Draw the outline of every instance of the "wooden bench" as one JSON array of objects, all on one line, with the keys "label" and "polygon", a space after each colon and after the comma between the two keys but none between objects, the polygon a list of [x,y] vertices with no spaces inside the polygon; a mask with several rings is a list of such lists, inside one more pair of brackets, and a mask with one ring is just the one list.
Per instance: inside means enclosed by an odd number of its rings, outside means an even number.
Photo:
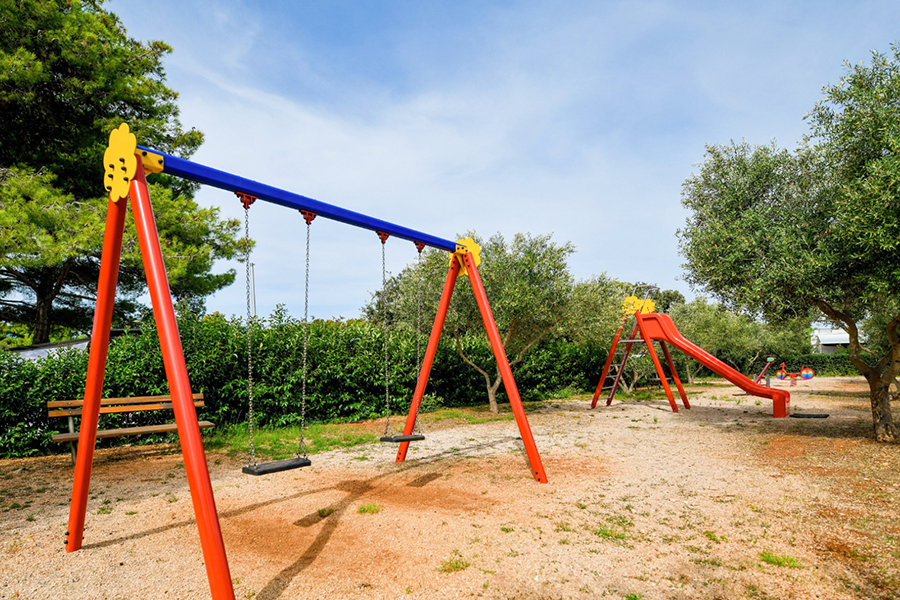
[{"label": "wooden bench", "polygon": [[[125,413],[142,411],[172,409],[171,396],[146,396],[126,398],[101,398],[99,414]],[[47,403],[49,417],[68,417],[68,433],[52,434],[51,439],[55,442],[69,442],[71,447],[73,465],[75,461],[79,432],[74,429],[74,417],[82,417],[83,399],[77,400],[51,401]],[[178,431],[175,422],[156,425],[139,426],[102,430],[97,430],[96,438],[106,438],[130,435],[142,435]],[[198,393],[192,395],[195,407],[204,407],[203,394]],[[214,423],[207,421],[199,421],[198,425],[202,429],[215,427]]]}]

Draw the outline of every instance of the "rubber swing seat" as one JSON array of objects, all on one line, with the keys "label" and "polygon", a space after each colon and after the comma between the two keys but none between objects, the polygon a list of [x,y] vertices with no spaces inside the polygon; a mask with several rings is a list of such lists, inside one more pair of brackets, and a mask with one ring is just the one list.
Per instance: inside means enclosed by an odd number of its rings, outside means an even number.
[{"label": "rubber swing seat", "polygon": [[830,414],[824,413],[792,413],[789,417],[796,418],[813,419],[817,419],[828,418]]},{"label": "rubber swing seat", "polygon": [[310,466],[311,462],[308,458],[300,457],[283,460],[244,466],[241,471],[245,474],[258,476],[290,470],[298,468]]},{"label": "rubber swing seat", "polygon": [[384,436],[380,438],[380,442],[393,443],[400,443],[405,442],[420,441],[425,439],[425,436],[420,434],[413,434],[409,435],[404,435]]}]

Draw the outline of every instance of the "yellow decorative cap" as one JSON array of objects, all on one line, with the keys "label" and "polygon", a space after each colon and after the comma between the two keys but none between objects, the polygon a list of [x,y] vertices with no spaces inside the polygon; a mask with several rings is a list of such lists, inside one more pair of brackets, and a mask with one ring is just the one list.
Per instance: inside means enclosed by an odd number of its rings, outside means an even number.
[{"label": "yellow decorative cap", "polygon": [[135,174],[137,165],[137,159],[135,155],[137,143],[135,134],[131,133],[127,124],[123,122],[119,127],[111,132],[109,140],[109,145],[104,154],[104,180],[105,188],[109,193],[110,201],[117,202],[128,194],[129,186]]},{"label": "yellow decorative cap", "polygon": [[456,251],[449,253],[451,263],[456,255],[460,256],[459,262],[461,266],[461,271],[459,272],[463,275],[468,275],[466,267],[462,257],[465,253],[471,253],[472,255],[475,266],[478,267],[481,263],[480,253],[481,247],[476,243],[472,237],[457,240]]}]

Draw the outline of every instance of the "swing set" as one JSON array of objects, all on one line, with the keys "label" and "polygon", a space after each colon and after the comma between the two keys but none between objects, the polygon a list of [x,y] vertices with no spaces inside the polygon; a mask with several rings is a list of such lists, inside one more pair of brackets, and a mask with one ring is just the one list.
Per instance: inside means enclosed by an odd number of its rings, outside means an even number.
[{"label": "swing set", "polygon": [[[212,598],[219,600],[234,600],[234,593],[195,408],[148,189],[145,173],[164,173],[236,193],[245,207],[245,235],[249,237],[248,207],[257,199],[300,211],[307,225],[304,314],[303,387],[301,394],[301,437],[296,458],[270,463],[256,463],[252,439],[252,350],[248,350],[248,388],[251,435],[250,459],[243,471],[256,476],[309,465],[303,436],[306,414],[306,352],[308,336],[309,235],[312,220],[319,216],[376,232],[382,244],[382,279],[385,284],[384,251],[390,236],[414,242],[420,254],[426,246],[450,252],[450,263],[431,333],[420,365],[416,387],[402,433],[396,436],[391,426],[387,372],[387,346],[385,341],[385,389],[387,421],[382,441],[400,443],[395,462],[405,461],[410,442],[424,439],[418,429],[418,414],[458,275],[468,275],[535,480],[548,482],[478,271],[480,247],[470,239],[453,242],[257,182],[137,145],[136,137],[124,123],[110,134],[110,143],[104,155],[104,180],[109,196],[79,438],[68,524],[65,542],[67,553],[81,549],[82,543],[116,286],[122,247],[125,215],[130,198],[153,311],[159,334],[161,350]],[[248,302],[248,349],[253,334]]]}]

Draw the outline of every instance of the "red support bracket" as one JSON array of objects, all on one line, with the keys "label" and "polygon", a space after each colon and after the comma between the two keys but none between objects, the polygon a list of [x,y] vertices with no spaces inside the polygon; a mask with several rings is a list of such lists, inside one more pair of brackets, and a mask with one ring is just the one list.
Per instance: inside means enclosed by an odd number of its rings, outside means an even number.
[{"label": "red support bracket", "polygon": [[235,192],[235,194],[239,199],[246,210],[256,201],[257,197],[247,193],[241,192]]},{"label": "red support bracket", "polygon": [[420,254],[421,254],[426,246],[424,243],[418,241],[414,243],[419,253]]},{"label": "red support bracket", "polygon": [[382,231],[378,231],[376,232],[380,239],[383,245],[384,244],[385,244],[387,240],[390,236],[390,234]]},{"label": "red support bracket", "polygon": [[299,212],[301,213],[307,225],[311,224],[317,215],[313,212],[301,209]]}]

